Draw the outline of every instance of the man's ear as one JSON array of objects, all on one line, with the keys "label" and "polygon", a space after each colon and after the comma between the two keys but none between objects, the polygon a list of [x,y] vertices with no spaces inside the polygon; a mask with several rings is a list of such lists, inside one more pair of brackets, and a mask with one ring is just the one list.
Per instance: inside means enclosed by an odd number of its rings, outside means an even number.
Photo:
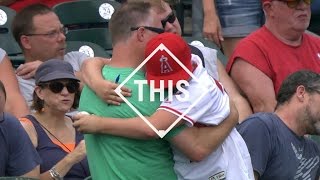
[{"label": "man's ear", "polygon": [[25,35],[22,35],[20,38],[21,46],[22,44],[23,49],[31,49],[31,45],[29,37]]},{"label": "man's ear", "polygon": [[139,42],[144,42],[145,38],[145,29],[143,28],[139,28],[137,31],[136,35]]},{"label": "man's ear", "polygon": [[305,98],[306,92],[306,90],[304,86],[301,85],[297,87],[296,91],[296,95],[299,101],[303,102]]},{"label": "man's ear", "polygon": [[273,16],[273,7],[270,1],[266,1],[268,2],[264,2],[262,6],[263,7],[263,11],[264,11],[266,16]]}]

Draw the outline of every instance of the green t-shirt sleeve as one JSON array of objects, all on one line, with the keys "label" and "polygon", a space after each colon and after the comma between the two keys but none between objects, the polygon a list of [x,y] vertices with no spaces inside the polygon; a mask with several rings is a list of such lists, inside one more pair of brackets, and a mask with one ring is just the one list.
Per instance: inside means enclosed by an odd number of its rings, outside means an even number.
[{"label": "green t-shirt sleeve", "polygon": [[186,128],[188,127],[187,125],[183,124],[170,130],[164,137],[164,139],[169,141],[170,140],[181,132]]}]

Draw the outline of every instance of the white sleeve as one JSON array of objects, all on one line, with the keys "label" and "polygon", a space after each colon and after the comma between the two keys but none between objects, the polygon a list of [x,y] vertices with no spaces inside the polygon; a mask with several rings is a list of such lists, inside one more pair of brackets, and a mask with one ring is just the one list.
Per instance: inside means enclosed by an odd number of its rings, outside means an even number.
[{"label": "white sleeve", "polygon": [[[222,86],[219,82],[210,77],[206,77],[202,76],[200,80],[204,83],[200,83],[193,80],[190,81],[190,85],[187,89],[191,97],[186,101],[179,101],[175,95],[171,101],[163,101],[159,109],[165,110],[179,116],[181,115],[193,105],[194,105],[186,114],[183,119],[186,121],[188,126],[193,126],[195,122],[208,125],[218,125],[222,121],[229,115],[230,111],[229,102],[229,98],[227,94],[224,90]],[[203,88],[207,88],[208,92]],[[194,104],[197,100],[198,102]],[[215,84],[219,83],[219,85]]]},{"label": "white sleeve", "polygon": [[67,53],[64,57],[64,61],[69,62],[73,67],[74,71],[80,71],[82,63],[89,58],[85,53],[80,52],[76,51],[74,51]]}]

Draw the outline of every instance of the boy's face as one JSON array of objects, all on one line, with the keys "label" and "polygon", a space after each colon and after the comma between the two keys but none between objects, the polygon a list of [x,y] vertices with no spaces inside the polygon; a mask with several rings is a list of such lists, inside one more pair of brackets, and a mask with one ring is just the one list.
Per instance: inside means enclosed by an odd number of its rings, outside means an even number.
[{"label": "boy's face", "polygon": [[[163,7],[165,11],[160,14],[159,15],[162,21],[162,22],[166,22],[163,27],[167,33],[168,32],[169,32],[180,35],[182,34],[181,27],[177,18],[175,16],[175,19],[171,24],[168,20],[170,19],[170,15],[172,16],[173,11],[172,10],[168,3],[167,3],[163,1]],[[168,21],[165,21],[166,20]]]}]

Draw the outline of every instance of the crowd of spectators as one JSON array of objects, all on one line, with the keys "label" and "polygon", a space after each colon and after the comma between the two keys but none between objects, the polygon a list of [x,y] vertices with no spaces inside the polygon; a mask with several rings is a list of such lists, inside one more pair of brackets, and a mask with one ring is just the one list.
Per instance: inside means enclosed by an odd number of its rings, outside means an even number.
[{"label": "crowd of spectators", "polygon": [[[181,180],[218,179],[234,180],[305,179],[318,180],[320,176],[320,74],[320,29],[313,18],[319,18],[319,1],[303,0],[193,0],[193,39],[202,38],[218,45],[218,50],[207,47],[198,41],[187,44],[182,37],[181,26],[174,12],[175,3],[183,3],[172,0],[129,0],[119,1],[122,5],[116,9],[108,24],[113,47],[111,59],[96,57],[90,58],[85,54],[77,51],[66,52],[66,29],[52,8],[56,4],[73,0],[40,1],[30,0],[0,0],[0,6],[8,6],[17,12],[12,23],[12,35],[20,47],[25,61],[14,70],[9,57],[0,46],[0,146],[3,151],[0,156],[0,176],[17,176],[40,179],[142,179],[177,179]],[[228,58],[226,68],[217,56],[220,49]],[[188,91],[188,102],[177,98]],[[166,99],[162,98],[161,88],[165,88]],[[182,63],[184,68],[171,56],[176,56]],[[147,84],[136,83],[146,79]],[[159,52],[152,52],[159,46]],[[172,82],[175,88],[169,87]],[[181,79],[185,84],[181,87]]]}]

